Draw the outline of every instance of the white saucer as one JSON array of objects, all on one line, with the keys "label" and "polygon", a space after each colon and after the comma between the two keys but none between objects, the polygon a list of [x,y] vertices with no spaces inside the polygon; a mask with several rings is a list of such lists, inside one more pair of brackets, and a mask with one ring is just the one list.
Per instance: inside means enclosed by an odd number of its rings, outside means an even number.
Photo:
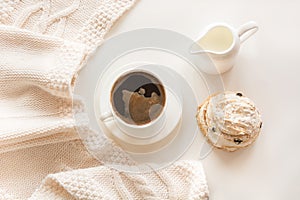
[{"label": "white saucer", "polygon": [[[205,99],[207,95],[212,94],[218,91],[223,91],[223,86],[221,77],[208,75],[201,73],[201,67],[205,66],[212,65],[211,61],[206,55],[196,56],[189,53],[189,47],[194,41],[182,35],[168,30],[152,29],[142,29],[124,33],[106,41],[89,61],[86,67],[82,69],[76,81],[74,91],[74,95],[79,95],[86,103],[86,109],[89,120],[90,127],[96,131],[99,135],[105,135],[113,140],[129,154],[136,162],[158,168],[166,166],[181,158],[194,143],[196,137],[201,136],[195,117],[198,105]],[[125,140],[119,135],[120,131],[116,131],[117,126],[113,124],[105,124],[98,120],[99,112],[107,110],[109,101],[110,85],[102,84],[108,89],[101,91],[98,99],[94,98],[96,94],[99,78],[105,74],[105,78],[110,75],[113,76],[113,72],[120,69],[125,65],[114,65],[119,59],[132,52],[136,52],[140,49],[152,49],[171,54],[184,61],[188,66],[182,65],[178,68],[171,64],[160,64],[166,60],[160,59],[151,64],[147,63],[149,70],[157,74],[164,70],[169,77],[163,80],[170,81],[167,85],[176,98],[179,97],[182,109],[181,118],[171,113],[172,109],[170,106],[170,115],[168,112],[168,118],[175,118],[171,120],[169,128],[159,133],[160,137],[153,139],[153,141],[148,141],[146,146],[140,141]],[[89,143],[85,143],[87,148],[97,157],[97,148],[94,146],[89,146]],[[140,57],[132,57],[126,64],[136,61],[140,61]],[[82,136],[83,140],[86,138],[86,132],[78,130],[78,134]],[[200,144],[197,148],[199,152],[208,152],[206,149],[202,150]],[[191,80],[200,84],[191,86]],[[98,105],[99,109],[95,109],[95,105],[99,102],[102,102]],[[172,59],[167,62],[176,61]],[[178,108],[175,102],[174,106]]]}]

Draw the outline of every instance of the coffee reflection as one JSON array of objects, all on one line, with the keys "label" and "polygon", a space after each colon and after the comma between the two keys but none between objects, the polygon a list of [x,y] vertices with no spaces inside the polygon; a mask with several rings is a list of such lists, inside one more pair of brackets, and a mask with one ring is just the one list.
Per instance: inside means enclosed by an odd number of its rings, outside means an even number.
[{"label": "coffee reflection", "polygon": [[111,100],[112,106],[115,112],[121,119],[127,123],[137,125],[143,125],[149,123],[159,117],[162,112],[165,105],[166,98],[164,88],[162,84],[157,78],[150,74],[145,72],[131,72],[127,74],[120,77],[114,84],[111,91]]}]

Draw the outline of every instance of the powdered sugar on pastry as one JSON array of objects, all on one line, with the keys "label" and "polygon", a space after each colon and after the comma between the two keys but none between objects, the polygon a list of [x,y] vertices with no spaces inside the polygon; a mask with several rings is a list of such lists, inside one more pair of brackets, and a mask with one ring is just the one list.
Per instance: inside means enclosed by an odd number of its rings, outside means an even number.
[{"label": "powdered sugar on pastry", "polygon": [[244,96],[240,93],[232,92],[222,92],[224,93],[219,93],[212,96],[204,103],[199,107],[197,117],[198,123],[201,130],[211,144],[218,148],[224,149],[230,151],[234,151],[241,147],[245,147],[249,145],[255,140],[261,129],[262,122],[260,113],[253,102],[248,98]]}]

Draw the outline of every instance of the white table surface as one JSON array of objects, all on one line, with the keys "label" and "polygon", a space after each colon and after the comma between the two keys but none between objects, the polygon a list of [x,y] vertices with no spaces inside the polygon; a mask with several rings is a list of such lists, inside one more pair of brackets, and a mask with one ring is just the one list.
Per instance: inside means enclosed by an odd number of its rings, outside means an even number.
[{"label": "white table surface", "polygon": [[[246,1],[229,0],[225,1],[204,0],[140,0],[133,9],[117,22],[108,36],[112,36],[130,30],[151,27],[169,29],[183,34],[192,38],[196,38],[201,30],[210,23],[217,22],[226,22],[236,27],[250,20],[255,20],[258,24],[260,29],[254,36],[243,44],[235,67],[223,76],[226,89],[243,91],[249,97],[254,100],[262,112],[264,123],[262,133],[254,145],[249,148],[233,153],[229,153],[216,150],[202,161],[205,169],[210,190],[210,199],[217,200],[280,200],[284,199],[293,200],[299,199],[300,193],[300,147],[299,143],[300,137],[299,125],[300,97],[300,1],[292,0],[285,1],[281,0],[265,1],[258,0]],[[193,154],[198,152],[189,152]]]}]

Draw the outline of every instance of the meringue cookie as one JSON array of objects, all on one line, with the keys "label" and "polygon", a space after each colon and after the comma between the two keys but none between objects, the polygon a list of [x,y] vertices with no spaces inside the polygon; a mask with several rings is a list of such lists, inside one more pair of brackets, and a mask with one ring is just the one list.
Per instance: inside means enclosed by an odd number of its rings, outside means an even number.
[{"label": "meringue cookie", "polygon": [[231,92],[227,91],[210,96],[203,104],[198,107],[198,111],[196,116],[199,127],[201,131],[207,139],[209,143],[218,148],[229,151],[235,151],[240,148],[246,147],[253,143],[259,134],[261,130],[262,125],[262,121],[261,116],[253,101],[246,97],[242,93],[236,92]]}]

